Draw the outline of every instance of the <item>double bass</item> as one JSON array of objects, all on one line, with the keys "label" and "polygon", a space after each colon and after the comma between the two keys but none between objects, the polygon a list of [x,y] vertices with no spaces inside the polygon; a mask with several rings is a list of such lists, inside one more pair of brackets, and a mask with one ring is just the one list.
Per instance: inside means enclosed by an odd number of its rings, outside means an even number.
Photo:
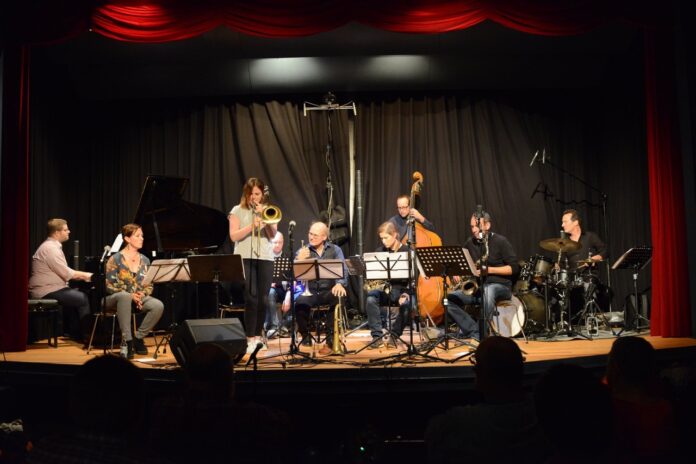
[{"label": "double bass", "polygon": [[[416,284],[418,309],[421,316],[431,318],[435,324],[439,324],[443,321],[445,309],[443,305],[443,279],[440,277],[433,277],[427,278],[423,276],[419,276]],[[417,248],[423,247],[442,246],[442,240],[436,233],[427,229],[419,222],[413,219],[415,226],[415,231],[414,246]],[[414,181],[411,188],[409,205],[414,208],[422,190],[423,180],[423,176],[420,172],[415,171],[412,176]],[[402,239],[402,242],[406,244],[411,230],[409,225],[409,230]]]}]

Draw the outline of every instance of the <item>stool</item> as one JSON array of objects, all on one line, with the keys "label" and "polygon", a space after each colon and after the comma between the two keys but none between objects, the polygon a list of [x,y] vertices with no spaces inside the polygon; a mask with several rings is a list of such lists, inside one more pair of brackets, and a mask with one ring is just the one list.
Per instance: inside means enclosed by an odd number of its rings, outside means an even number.
[{"label": "stool", "polygon": [[46,318],[48,322],[48,345],[57,348],[58,344],[58,319],[60,307],[57,300],[53,299],[28,299],[28,304],[29,316],[34,315]]},{"label": "stool", "polygon": [[326,328],[325,334],[333,330],[333,327],[326,327],[329,311],[334,309],[334,305],[322,305],[310,308],[309,323],[308,329],[311,335],[312,329],[314,329],[317,335],[313,337],[317,344],[322,342],[321,335],[321,325],[323,324]]}]

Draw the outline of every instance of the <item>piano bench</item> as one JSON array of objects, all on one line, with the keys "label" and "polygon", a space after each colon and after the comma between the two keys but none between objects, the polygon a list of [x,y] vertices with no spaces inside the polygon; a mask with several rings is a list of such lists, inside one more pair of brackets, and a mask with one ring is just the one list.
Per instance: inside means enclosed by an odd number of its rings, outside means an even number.
[{"label": "piano bench", "polygon": [[48,340],[48,345],[57,348],[58,344],[59,324],[59,317],[61,313],[61,307],[56,299],[28,299],[28,303],[29,319],[28,324],[29,328],[28,337],[28,342],[32,343],[37,340],[43,338],[36,334],[42,332],[37,329],[37,318],[46,321],[45,327]]}]

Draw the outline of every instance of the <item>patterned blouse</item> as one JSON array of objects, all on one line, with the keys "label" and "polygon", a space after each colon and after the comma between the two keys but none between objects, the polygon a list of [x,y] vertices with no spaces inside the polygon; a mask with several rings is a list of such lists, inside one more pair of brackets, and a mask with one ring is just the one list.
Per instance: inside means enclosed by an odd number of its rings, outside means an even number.
[{"label": "patterned blouse", "polygon": [[153,289],[153,285],[143,286],[142,283],[150,263],[149,259],[140,253],[140,265],[137,272],[132,272],[127,265],[124,257],[121,252],[117,252],[108,259],[105,270],[106,285],[108,294],[112,294],[124,291],[130,293],[141,291],[147,296],[151,295]]}]

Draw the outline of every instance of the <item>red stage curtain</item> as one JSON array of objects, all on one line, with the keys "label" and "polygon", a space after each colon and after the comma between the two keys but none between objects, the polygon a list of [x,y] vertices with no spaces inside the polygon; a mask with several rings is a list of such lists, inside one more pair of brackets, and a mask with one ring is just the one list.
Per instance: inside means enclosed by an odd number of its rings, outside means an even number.
[{"label": "red stage curtain", "polygon": [[[436,33],[467,28],[488,19],[522,32],[545,35],[578,34],[621,19],[638,18],[642,26],[651,25],[657,17],[669,15],[670,4],[656,1],[546,0],[523,2],[516,0],[260,0],[201,0],[197,2],[181,0],[23,0],[18,14],[0,14],[0,31],[4,45],[15,42],[24,44],[62,40],[86,31],[88,23],[95,32],[114,39],[137,42],[159,42],[187,39],[223,25],[247,34],[269,37],[305,36],[333,29],[352,21],[395,32]],[[673,103],[672,44],[669,39],[670,28],[660,35],[646,34],[646,96],[651,215],[655,257],[653,263],[653,335],[676,336],[688,334],[690,314],[686,264],[678,255],[685,245],[680,153],[676,135],[676,112]],[[21,285],[12,286],[6,279],[1,286],[6,299],[0,312],[3,333],[2,344],[26,334],[26,300],[27,224],[27,164],[28,60],[24,51],[16,60],[6,51],[5,76],[5,94],[14,89],[5,100],[6,115],[3,121],[5,131],[2,176],[3,200],[3,247],[8,248],[3,268],[22,278]],[[20,305],[8,304],[8,299]]]},{"label": "red stage curtain", "polygon": [[683,171],[678,131],[679,124],[677,117],[673,35],[669,29],[660,27],[645,31],[645,67],[647,148],[652,242],[653,246],[651,334],[666,336],[691,336],[691,320],[688,272],[688,264],[686,260],[687,241],[683,186]]},{"label": "red stage curtain", "polygon": [[25,349],[27,338],[28,260],[28,226],[29,204],[28,198],[29,122],[29,47],[9,47],[4,50],[3,100],[2,175],[1,211],[2,211],[0,227],[2,238],[0,242],[1,294],[3,298],[0,307],[0,349],[4,351],[19,351]]},{"label": "red stage curtain", "polygon": [[359,0],[347,1],[297,0],[290,2],[275,0],[252,2],[242,0],[220,1],[210,0],[195,4],[191,2],[152,0],[148,1],[111,1],[95,9],[92,19],[92,30],[113,39],[138,42],[161,42],[190,38],[222,25],[246,34],[268,37],[287,37],[304,36],[334,29],[352,21],[391,31],[413,33],[437,33],[467,28],[486,20],[492,20],[510,28],[529,33],[548,35],[562,35],[579,34],[616,19],[616,11],[621,2],[605,2],[598,0],[539,1],[526,3],[513,0],[482,1],[470,0],[387,0],[377,1]]}]

